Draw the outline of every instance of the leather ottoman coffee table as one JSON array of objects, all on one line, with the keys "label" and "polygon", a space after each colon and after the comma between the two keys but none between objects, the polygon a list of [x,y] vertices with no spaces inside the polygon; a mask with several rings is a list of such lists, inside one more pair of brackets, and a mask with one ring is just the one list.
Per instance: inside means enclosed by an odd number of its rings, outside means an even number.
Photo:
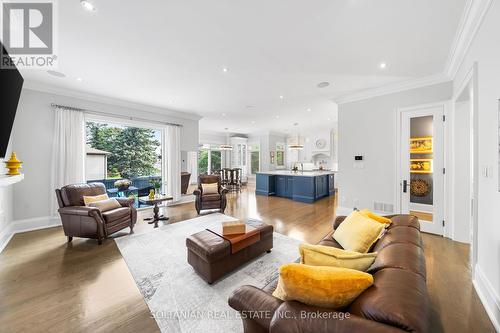
[{"label": "leather ottoman coffee table", "polygon": [[217,231],[213,231],[206,229],[190,236],[186,240],[188,262],[203,279],[210,284],[230,272],[265,252],[270,252],[273,246],[273,227],[258,221],[250,220],[245,223],[252,228],[246,229],[258,230],[257,239],[253,231],[252,241],[247,245],[242,247],[240,243],[232,244],[229,240],[222,237]]}]

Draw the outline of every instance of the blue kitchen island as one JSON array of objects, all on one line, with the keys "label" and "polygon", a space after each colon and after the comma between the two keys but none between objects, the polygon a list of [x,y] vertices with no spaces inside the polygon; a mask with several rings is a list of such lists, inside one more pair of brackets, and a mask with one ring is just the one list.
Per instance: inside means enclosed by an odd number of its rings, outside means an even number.
[{"label": "blue kitchen island", "polygon": [[322,198],[329,196],[334,195],[335,191],[334,180],[335,171],[309,171],[297,172],[293,171],[277,170],[278,171],[258,172],[256,175],[256,195],[273,196],[286,197],[298,202],[312,203]]}]

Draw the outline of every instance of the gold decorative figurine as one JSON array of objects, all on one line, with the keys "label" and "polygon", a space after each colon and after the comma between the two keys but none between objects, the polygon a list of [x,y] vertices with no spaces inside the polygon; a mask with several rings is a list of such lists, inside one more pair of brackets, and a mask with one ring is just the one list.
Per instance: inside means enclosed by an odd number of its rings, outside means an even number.
[{"label": "gold decorative figurine", "polygon": [[15,152],[12,152],[12,154],[9,160],[5,162],[6,166],[9,171],[8,171],[7,175],[10,176],[20,175],[19,169],[21,168],[22,164],[22,162],[18,160]]}]

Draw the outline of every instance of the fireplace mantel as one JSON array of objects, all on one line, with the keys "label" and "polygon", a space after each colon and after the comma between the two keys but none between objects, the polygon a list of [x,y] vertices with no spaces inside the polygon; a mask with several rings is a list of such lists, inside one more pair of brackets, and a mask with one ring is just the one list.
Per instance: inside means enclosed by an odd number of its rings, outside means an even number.
[{"label": "fireplace mantel", "polygon": [[4,187],[12,185],[21,181],[24,179],[24,174],[20,174],[22,175],[10,176],[4,175],[0,175],[0,187]]}]

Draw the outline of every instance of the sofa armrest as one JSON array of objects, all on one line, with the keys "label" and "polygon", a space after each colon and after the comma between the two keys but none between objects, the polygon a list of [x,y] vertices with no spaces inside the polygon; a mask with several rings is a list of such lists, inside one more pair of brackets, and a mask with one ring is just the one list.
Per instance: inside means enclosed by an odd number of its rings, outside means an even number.
[{"label": "sofa armrest", "polygon": [[221,196],[222,194],[222,196],[226,194],[227,192],[228,194],[228,190],[225,186],[221,186],[220,190],[219,192]]},{"label": "sofa armrest", "polygon": [[333,227],[334,230],[337,229],[340,224],[345,220],[347,216],[337,216],[334,222]]},{"label": "sofa armrest", "polygon": [[251,319],[268,330],[275,311],[283,302],[273,296],[254,286],[244,285],[235,290],[228,300],[229,305],[234,309],[240,312],[242,319]]},{"label": "sofa armrest", "polygon": [[196,189],[193,191],[193,195],[198,196],[196,197],[200,197],[202,193],[200,189]]},{"label": "sofa armrest", "polygon": [[120,204],[123,207],[132,207],[135,201],[135,199],[131,198],[115,198]]},{"label": "sofa armrest", "polygon": [[69,207],[64,207],[59,209],[58,211],[60,214],[69,215],[88,216],[93,217],[97,215],[99,216],[100,215],[100,211],[97,207],[77,206],[67,206]]},{"label": "sofa armrest", "polygon": [[294,301],[286,301],[276,311],[272,320],[270,329],[272,333],[328,333],[332,332],[339,333],[363,332],[378,333],[400,333],[404,332],[398,328],[350,314],[349,312],[344,312],[310,306]]}]

